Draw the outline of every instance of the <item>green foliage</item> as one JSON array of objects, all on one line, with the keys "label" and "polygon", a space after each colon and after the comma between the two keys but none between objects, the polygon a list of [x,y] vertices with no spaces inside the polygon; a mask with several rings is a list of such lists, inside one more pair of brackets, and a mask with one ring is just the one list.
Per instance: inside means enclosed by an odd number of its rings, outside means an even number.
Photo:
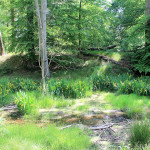
[{"label": "green foliage", "polygon": [[145,108],[150,107],[149,98],[147,97],[142,96],[138,96],[134,94],[126,95],[121,95],[109,94],[106,96],[106,100],[108,100],[115,108],[120,109],[121,109],[127,112],[128,117],[137,117],[141,118],[142,117],[147,113]]},{"label": "green foliage", "polygon": [[35,149],[44,150],[48,149],[55,150],[63,150],[61,149],[68,150],[75,150],[80,149],[84,150],[90,148],[91,144],[89,140],[89,137],[83,133],[80,129],[76,128],[73,128],[62,130],[59,129],[54,126],[40,127],[39,127],[35,125],[27,124],[25,125],[10,125],[6,126],[7,131],[8,129],[8,134],[3,136],[0,136],[0,149],[11,150],[17,150],[22,149],[31,150]]},{"label": "green foliage", "polygon": [[3,105],[7,104],[7,100],[6,102],[7,96],[8,98],[10,94],[20,91],[20,90],[25,91],[31,91],[36,90],[38,89],[40,85],[39,82],[33,80],[20,78],[17,78],[13,80],[10,80],[6,78],[6,79],[1,80],[0,83],[0,104]]},{"label": "green foliage", "polygon": [[[61,97],[56,97],[55,95],[55,97],[51,95],[48,94],[45,96],[44,97],[42,93],[38,91],[34,91],[34,95],[36,96],[36,106],[39,108],[49,108],[54,107],[59,108],[73,105],[75,102],[74,100],[65,99]],[[30,94],[29,92],[28,94]]]},{"label": "green foliage", "polygon": [[148,121],[140,121],[142,122],[138,122],[134,123],[134,124],[131,129],[130,132],[131,133],[130,138],[130,142],[132,147],[135,147],[137,145],[142,146],[146,146],[144,145],[149,144],[150,140],[150,122]]},{"label": "green foliage", "polygon": [[145,82],[139,78],[132,80],[131,81],[127,80],[123,82],[121,82],[118,86],[118,92],[127,94],[134,93],[140,95],[146,96],[150,96],[150,87],[149,83]]},{"label": "green foliage", "polygon": [[150,72],[150,67],[149,69],[150,64],[149,60],[150,56],[149,47],[145,48],[142,48],[137,50],[135,54],[134,52],[131,56],[130,55],[132,64],[134,66],[136,70],[138,70],[141,74],[142,72],[146,74],[149,72]]},{"label": "green foliage", "polygon": [[48,87],[50,94],[58,96],[64,96],[66,98],[79,98],[85,96],[86,96],[86,92],[90,90],[91,88],[89,83],[88,80],[82,80],[84,81],[79,80],[75,81],[69,80],[64,79],[56,81],[54,79],[50,79],[52,80],[48,81]]},{"label": "green foliage", "polygon": [[92,76],[93,88],[94,92],[96,90],[106,91],[104,90],[113,91],[117,88],[115,88],[115,83],[113,82],[113,78],[109,76],[99,75],[94,75],[96,76]]},{"label": "green foliage", "polygon": [[90,106],[86,104],[87,105],[81,105],[76,108],[78,111],[85,111],[89,109],[90,107]]},{"label": "green foliage", "polygon": [[37,109],[36,108],[35,99],[36,101],[35,95],[34,97],[33,93],[26,93],[21,91],[19,92],[18,92],[16,97],[15,98],[15,102],[17,106],[20,113],[23,114],[29,114],[33,112],[33,110]]},{"label": "green foliage", "polygon": [[[96,73],[95,73],[91,76],[91,80],[93,84],[93,90],[108,91],[117,91],[119,93],[129,94],[134,93],[138,95],[149,96],[150,96],[150,86],[149,79],[145,77],[141,77],[134,79],[133,76],[127,73],[128,74],[116,75],[112,75],[107,71],[108,67],[101,67],[100,70],[96,71]],[[107,75],[108,74],[110,75]]]}]

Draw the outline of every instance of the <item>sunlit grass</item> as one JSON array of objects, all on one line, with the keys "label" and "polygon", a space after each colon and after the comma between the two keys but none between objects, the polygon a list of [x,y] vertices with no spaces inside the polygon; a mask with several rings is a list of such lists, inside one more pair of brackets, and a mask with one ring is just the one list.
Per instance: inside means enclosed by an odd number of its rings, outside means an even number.
[{"label": "sunlit grass", "polygon": [[139,96],[135,94],[125,95],[117,95],[110,93],[104,98],[107,100],[116,108],[119,109],[121,109],[127,112],[127,115],[130,117],[142,116],[146,114],[147,112],[146,113],[146,108],[150,109],[150,98],[145,96]]},{"label": "sunlit grass", "polygon": [[40,97],[38,92],[34,92],[37,98],[36,99],[36,106],[39,108],[46,108],[48,109],[54,107],[55,107],[57,108],[70,106],[76,103],[75,102],[74,100],[67,99],[60,97],[55,97],[51,95],[47,94],[46,96],[43,96],[41,92]]},{"label": "sunlit grass", "polygon": [[85,111],[89,109],[91,107],[89,105],[85,104],[86,105],[81,105],[76,108],[78,111]]},{"label": "sunlit grass", "polygon": [[27,125],[18,126],[20,125],[9,125],[5,127],[5,130],[7,130],[6,134],[4,134],[1,136],[0,137],[0,149],[3,150],[34,150],[44,150],[48,149],[53,150],[75,150],[80,149],[85,150],[89,148],[90,146],[89,138],[79,129],[77,128],[72,128],[63,130],[59,130],[59,129],[53,126],[42,127],[38,127],[35,125],[25,124]]}]

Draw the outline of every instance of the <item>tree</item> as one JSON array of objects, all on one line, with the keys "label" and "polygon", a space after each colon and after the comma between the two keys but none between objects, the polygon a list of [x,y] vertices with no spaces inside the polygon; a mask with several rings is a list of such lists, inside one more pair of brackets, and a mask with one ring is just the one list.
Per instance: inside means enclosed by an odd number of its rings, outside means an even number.
[{"label": "tree", "polygon": [[35,0],[36,12],[38,20],[39,34],[39,48],[40,52],[39,52],[41,60],[42,66],[42,73],[43,87],[43,91],[45,95],[46,92],[46,79],[50,77],[48,62],[48,59],[46,45],[46,18],[47,4],[47,0],[41,0],[41,15],[40,12],[39,5],[37,0]]},{"label": "tree", "polygon": [[1,31],[0,33],[0,55],[5,55],[5,50],[2,38]]}]

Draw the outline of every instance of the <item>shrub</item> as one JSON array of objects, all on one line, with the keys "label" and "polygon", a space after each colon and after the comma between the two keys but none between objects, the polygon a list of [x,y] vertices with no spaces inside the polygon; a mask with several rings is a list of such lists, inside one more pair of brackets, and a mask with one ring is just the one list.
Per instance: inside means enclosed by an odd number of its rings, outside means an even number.
[{"label": "shrub", "polygon": [[140,95],[146,96],[150,96],[150,85],[140,79],[136,79],[129,81],[130,80],[123,81],[125,82],[120,82],[120,84],[118,86],[118,90],[120,93],[131,94],[129,93],[134,93]]},{"label": "shrub", "polygon": [[30,91],[37,90],[39,86],[39,82],[33,80],[27,79],[17,78],[14,80],[9,82],[8,84],[8,88],[10,88],[11,92],[14,92],[12,93],[17,92],[20,90],[25,91]]},{"label": "shrub", "polygon": [[15,79],[10,81],[7,79],[3,80],[5,81],[0,81],[0,104],[3,105],[7,104],[7,99],[8,95],[10,95],[12,93],[18,92],[19,90],[26,91],[31,91],[36,90],[38,89],[40,84],[39,83],[39,82],[33,80],[18,78]]},{"label": "shrub", "polygon": [[93,90],[96,91],[94,90],[99,90],[104,91],[105,90],[110,91],[114,91],[116,88],[116,83],[112,80],[114,80],[113,77],[101,75],[95,75],[91,77],[93,84]]},{"label": "shrub", "polygon": [[150,122],[148,121],[144,121],[140,122],[136,122],[131,129],[130,142],[132,147],[136,146],[137,145],[141,146],[139,145],[145,146],[143,145],[149,144],[150,140]]},{"label": "shrub", "polygon": [[18,92],[16,97],[15,98],[15,102],[17,106],[20,113],[23,114],[30,114],[34,109],[35,111],[36,106],[35,105],[35,95],[34,97],[33,93],[28,94],[24,92],[20,91],[21,92]]},{"label": "shrub", "polygon": [[85,96],[87,91],[91,89],[90,86],[89,82],[85,80],[83,81],[71,81],[64,79],[57,81],[53,80],[55,79],[50,79],[52,80],[48,81],[48,87],[50,94],[52,94],[58,96],[64,96],[66,98],[79,98]]}]

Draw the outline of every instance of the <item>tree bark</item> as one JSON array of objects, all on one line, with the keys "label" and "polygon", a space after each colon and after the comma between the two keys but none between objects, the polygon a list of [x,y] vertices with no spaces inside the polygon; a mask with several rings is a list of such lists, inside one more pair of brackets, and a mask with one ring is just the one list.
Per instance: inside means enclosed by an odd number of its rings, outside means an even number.
[{"label": "tree bark", "polygon": [[38,4],[38,0],[35,0],[36,12],[38,20],[39,32],[39,53],[42,66],[41,68],[42,70],[42,74],[43,88],[43,92],[45,95],[46,91],[46,79],[50,77],[48,62],[48,59],[46,45],[46,14],[47,4],[47,0],[41,0],[41,15],[40,12],[39,6]]},{"label": "tree bark", "polygon": [[49,78],[50,76],[49,68],[48,63],[47,49],[46,44],[46,36],[47,38],[46,29],[46,20],[47,6],[47,0],[41,0],[41,15],[42,29],[42,34],[43,38],[42,36],[43,41],[43,45],[42,43],[43,49],[42,47],[43,51],[43,55],[42,58],[43,56],[43,60],[44,74],[45,78]]},{"label": "tree bark", "polygon": [[0,54],[1,56],[5,55],[5,51],[4,44],[2,39],[2,35],[0,31]]}]

